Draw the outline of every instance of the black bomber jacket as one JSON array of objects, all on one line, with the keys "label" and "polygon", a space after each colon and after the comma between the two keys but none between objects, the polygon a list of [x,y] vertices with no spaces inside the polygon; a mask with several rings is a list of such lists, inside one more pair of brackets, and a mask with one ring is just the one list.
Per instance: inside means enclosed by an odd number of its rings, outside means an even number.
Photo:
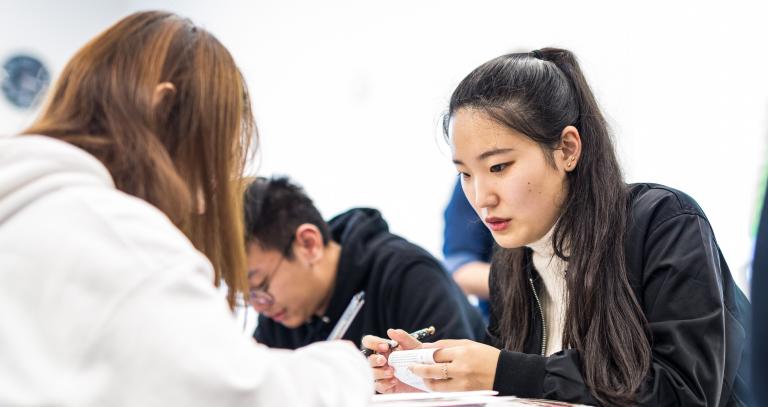
[{"label": "black bomber jacket", "polygon": [[[633,184],[629,186],[631,203],[630,222],[625,243],[628,278],[648,321],[648,330],[651,336],[652,361],[649,373],[637,396],[637,404],[652,406],[736,406],[749,404],[746,380],[749,358],[748,338],[750,315],[750,303],[735,283],[715,239],[712,229],[702,210],[692,198],[677,190],[656,184]],[[542,356],[543,322],[533,291],[542,289],[538,276],[530,260],[530,252],[527,248],[526,266],[534,283],[528,294],[532,312],[529,334],[526,340],[524,352],[502,351],[499,357],[493,387],[502,395],[542,398],[597,405],[583,379],[579,351],[575,349],[565,349],[548,357]],[[501,304],[495,276],[501,270],[493,265],[490,276],[491,314],[485,343],[503,349],[498,333],[498,308]]]}]

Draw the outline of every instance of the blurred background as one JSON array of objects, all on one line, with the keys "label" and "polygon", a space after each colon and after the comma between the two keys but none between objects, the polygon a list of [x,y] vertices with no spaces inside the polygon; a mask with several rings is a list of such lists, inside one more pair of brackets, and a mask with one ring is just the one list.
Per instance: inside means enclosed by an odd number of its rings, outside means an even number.
[{"label": "blurred background", "polygon": [[758,202],[765,181],[768,133],[768,24],[764,24],[765,6],[739,1],[711,3],[700,2],[446,1],[349,1],[235,0],[138,1],[82,0],[76,1],[2,1],[0,7],[0,77],[4,87],[0,99],[0,135],[17,133],[34,118],[40,103],[33,96],[55,78],[71,55],[85,42],[123,16],[138,10],[161,9],[177,12],[210,30],[230,49],[248,80],[261,137],[260,152],[249,165],[249,172],[261,175],[284,174],[303,184],[326,218],[356,205],[380,208],[393,230],[441,258],[442,212],[457,177],[441,133],[440,120],[454,86],[474,67],[500,54],[549,46],[567,47],[576,53],[612,127],[627,180],[657,182],[681,189],[697,199],[710,219],[720,245],[739,285],[745,289],[753,245]]}]

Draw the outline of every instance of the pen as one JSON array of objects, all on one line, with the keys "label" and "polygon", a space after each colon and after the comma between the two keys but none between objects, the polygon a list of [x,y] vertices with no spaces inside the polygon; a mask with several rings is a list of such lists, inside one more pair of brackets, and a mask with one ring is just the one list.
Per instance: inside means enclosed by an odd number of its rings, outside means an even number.
[{"label": "pen", "polygon": [[329,335],[327,340],[334,340],[341,339],[362,307],[365,301],[364,299],[365,295],[364,291],[362,291],[353,296],[353,297],[345,310]]},{"label": "pen", "polygon": [[[412,337],[420,341],[424,338],[428,336],[434,335],[435,331],[434,325],[429,327],[421,329],[408,334]],[[366,348],[362,348],[361,353],[366,357],[367,357],[373,354],[374,350]],[[398,347],[399,345],[396,341],[392,340],[388,340],[387,343],[391,349]]]}]

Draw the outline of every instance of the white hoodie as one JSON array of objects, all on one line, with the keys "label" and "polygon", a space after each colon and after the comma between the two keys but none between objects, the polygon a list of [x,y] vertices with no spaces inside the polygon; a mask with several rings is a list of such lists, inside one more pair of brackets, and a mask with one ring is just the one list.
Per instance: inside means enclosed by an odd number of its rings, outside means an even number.
[{"label": "white hoodie", "polygon": [[220,294],[214,289],[212,265],[160,211],[144,201],[116,190],[107,169],[91,155],[66,143],[42,136],[0,137],[0,405],[5,406],[273,406],[367,406],[373,392],[372,375],[363,357],[349,344],[338,342],[319,343],[296,351],[270,350],[242,334]]}]

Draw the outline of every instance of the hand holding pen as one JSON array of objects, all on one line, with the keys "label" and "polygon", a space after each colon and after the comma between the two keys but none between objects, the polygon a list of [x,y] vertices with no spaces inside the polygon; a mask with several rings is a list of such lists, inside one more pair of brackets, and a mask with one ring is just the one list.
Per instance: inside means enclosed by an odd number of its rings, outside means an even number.
[{"label": "hand holding pen", "polygon": [[[363,346],[368,349],[372,349],[379,353],[370,355],[368,358],[369,363],[372,368],[375,381],[375,389],[380,393],[407,392],[422,391],[405,384],[396,379],[394,375],[394,369],[387,364],[389,353],[396,348],[404,350],[418,349],[423,347],[421,341],[402,329],[390,329],[386,332],[390,339],[385,339],[370,335],[363,337],[362,342]],[[421,339],[429,335],[434,334],[434,328],[430,327],[414,332]]]},{"label": "hand holding pen", "polygon": [[[416,331],[409,334],[408,335],[413,338],[420,342],[423,339],[429,336],[434,335],[435,331],[434,325],[429,327],[421,329]],[[380,351],[386,352],[387,351],[394,350],[399,347],[399,343],[396,340],[392,339],[387,340],[383,340],[386,344],[388,348],[386,350],[382,345],[377,345]],[[373,349],[363,346],[361,352],[365,357],[369,357],[371,355],[375,352]]]}]

